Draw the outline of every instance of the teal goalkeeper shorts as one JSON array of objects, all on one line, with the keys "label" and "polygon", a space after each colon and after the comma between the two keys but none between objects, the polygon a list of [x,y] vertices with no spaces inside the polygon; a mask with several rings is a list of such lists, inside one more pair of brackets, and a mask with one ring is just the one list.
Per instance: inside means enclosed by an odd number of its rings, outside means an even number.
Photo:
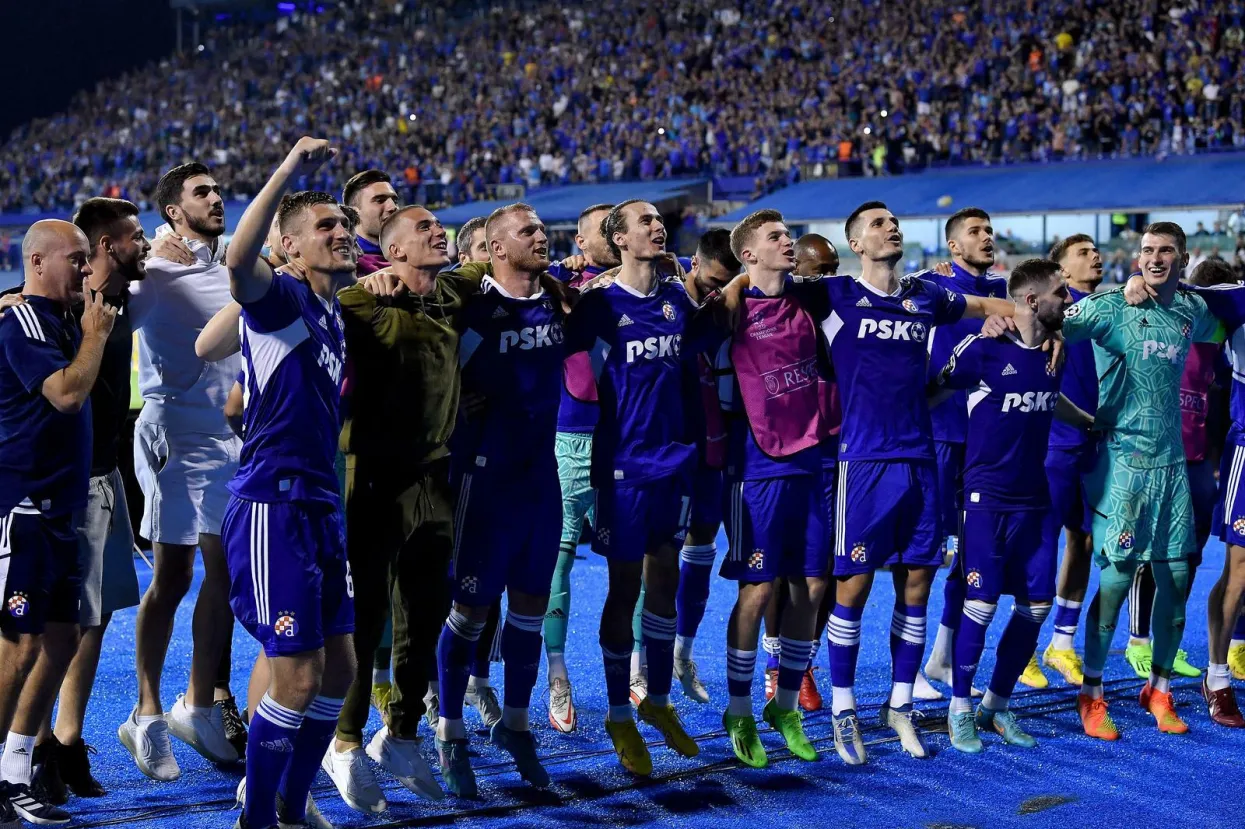
[{"label": "teal goalkeeper shorts", "polygon": [[560,546],[574,548],[579,544],[584,519],[595,527],[595,493],[590,484],[590,468],[592,448],[592,433],[558,432],[555,441],[555,452],[562,493],[563,522]]},{"label": "teal goalkeeper shorts", "polygon": [[1187,559],[1196,547],[1192,504],[1186,463],[1147,468],[1130,466],[1109,450],[1100,453],[1097,464],[1085,481],[1088,499],[1093,508],[1093,537],[1098,565]]}]

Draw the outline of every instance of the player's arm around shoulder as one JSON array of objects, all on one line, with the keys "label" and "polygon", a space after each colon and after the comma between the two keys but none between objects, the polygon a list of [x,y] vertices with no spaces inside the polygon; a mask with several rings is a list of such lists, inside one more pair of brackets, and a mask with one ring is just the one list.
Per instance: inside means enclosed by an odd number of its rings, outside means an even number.
[{"label": "player's arm around shoulder", "polygon": [[980,373],[979,368],[982,352],[988,339],[985,335],[969,334],[954,347],[945,364],[927,384],[926,393],[930,408],[934,408],[950,396],[954,391],[970,388],[980,382]]}]

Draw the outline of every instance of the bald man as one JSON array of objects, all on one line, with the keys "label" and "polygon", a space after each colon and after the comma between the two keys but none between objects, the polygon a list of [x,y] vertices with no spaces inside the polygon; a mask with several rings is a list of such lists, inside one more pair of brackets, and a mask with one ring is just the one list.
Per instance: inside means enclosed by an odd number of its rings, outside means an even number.
[{"label": "bald man", "polygon": [[837,274],[840,264],[840,257],[837,249],[830,240],[820,234],[810,233],[804,235],[797,240],[795,247],[796,260],[793,275],[808,277],[830,276]]},{"label": "bald man", "polygon": [[0,771],[5,799],[0,801],[0,822],[13,819],[13,811],[29,822],[55,824],[67,822],[71,816],[30,791],[35,737],[76,649],[79,632],[80,573],[73,514],[86,506],[91,457],[90,392],[96,380],[117,311],[95,293],[86,304],[79,329],[69,309],[82,300],[83,280],[91,274],[89,242],[81,230],[66,221],[42,221],[29,228],[22,246],[25,276],[21,302],[0,318],[0,454],[6,461],[0,472],[0,550],[8,559],[0,606],[0,733],[7,733]]}]

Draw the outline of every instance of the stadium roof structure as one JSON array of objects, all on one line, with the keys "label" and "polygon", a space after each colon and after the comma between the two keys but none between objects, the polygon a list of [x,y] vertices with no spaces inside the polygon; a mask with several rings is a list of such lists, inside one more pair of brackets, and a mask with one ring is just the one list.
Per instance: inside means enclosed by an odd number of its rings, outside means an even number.
[{"label": "stadium roof structure", "polygon": [[[685,196],[707,184],[707,179],[674,179],[649,181],[570,185],[546,189],[530,193],[521,200],[533,207],[546,225],[575,225],[583,209],[593,204],[614,203],[632,199],[643,199],[658,205]],[[449,207],[435,211],[438,217],[446,226],[459,225],[474,217],[487,217],[492,211],[516,201],[512,199],[473,202]]]},{"label": "stadium roof structure", "polygon": [[1084,212],[1145,212],[1158,208],[1207,207],[1238,207],[1245,202],[1245,152],[1181,157],[1016,165],[913,174],[908,175],[807,181],[782,189],[716,219],[714,224],[731,225],[757,209],[779,209],[788,223],[843,220],[861,203],[875,199],[885,202],[894,214],[910,218],[948,216],[964,206],[979,206],[994,215]]}]

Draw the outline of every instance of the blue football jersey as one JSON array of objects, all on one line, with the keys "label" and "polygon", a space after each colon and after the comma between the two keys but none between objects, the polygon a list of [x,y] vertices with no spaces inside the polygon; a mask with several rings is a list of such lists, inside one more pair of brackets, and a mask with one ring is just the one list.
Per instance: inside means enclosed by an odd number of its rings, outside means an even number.
[{"label": "blue football jersey", "polygon": [[0,320],[0,518],[15,509],[58,516],[68,514],[86,504],[92,451],[92,412],[89,398],[78,413],[62,414],[44,397],[42,387],[47,378],[71,365],[81,345],[81,329],[68,308],[42,297],[27,295],[25,303],[8,309]]},{"label": "blue football jersey", "polygon": [[927,376],[927,341],[931,328],[959,321],[967,305],[964,296],[910,274],[900,279],[897,291],[890,296],[854,277],[830,277],[803,281],[799,289],[806,308],[821,320],[842,402],[843,418],[839,441],[839,459],[846,461],[869,460],[934,460],[930,412],[926,396]]},{"label": "blue football jersey", "polygon": [[935,381],[944,388],[967,390],[968,431],[963,478],[965,509],[1018,510],[1050,508],[1050,499],[1045,467],[1050,428],[1060,391],[1061,371],[1049,367],[1049,355],[1039,347],[1027,347],[1011,334],[998,340],[971,334],[958,345]]},{"label": "blue football jersey", "polygon": [[[929,380],[933,378],[947,362],[953,349],[968,336],[980,334],[984,320],[974,318],[962,318],[954,323],[936,326],[931,330],[928,340],[929,366]],[[953,276],[945,277],[932,271],[918,274],[923,278],[941,287],[960,294],[986,297],[1007,298],[1007,278],[997,276],[974,276],[952,262]],[[967,436],[967,397],[965,392],[957,391],[930,411],[934,441],[964,443]]]},{"label": "blue football jersey", "polygon": [[1232,378],[1229,396],[1230,423],[1227,440],[1234,445],[1245,446],[1245,285],[1232,284],[1209,287],[1184,286],[1204,299],[1211,312],[1223,325],[1227,335],[1225,351]]},{"label": "blue football jersey", "polygon": [[554,443],[557,428],[565,347],[562,311],[545,291],[529,298],[513,297],[490,277],[483,278],[481,294],[473,298],[458,320],[462,331],[459,352],[463,395],[484,397],[483,410],[459,421],[451,441],[451,455],[463,462],[491,468],[555,464]]},{"label": "blue football jersey", "polygon": [[[1091,415],[1096,413],[1098,400],[1098,378],[1092,342],[1064,344],[1064,361],[1061,393],[1077,406]],[[1069,424],[1056,420],[1051,427],[1050,446],[1059,449],[1079,449],[1094,440],[1093,436]],[[1074,304],[1089,295],[1068,286]]]},{"label": "blue football jersey", "polygon": [[698,347],[695,305],[678,279],[663,279],[647,297],[617,281],[606,287],[587,292],[567,319],[568,352],[589,351],[597,381],[600,418],[594,434],[591,476],[594,488],[613,482],[633,484],[656,480],[687,472],[695,459],[696,437],[691,408],[700,404],[694,362]]},{"label": "blue football jersey", "polygon": [[228,489],[239,498],[260,502],[297,501],[339,504],[340,498],[335,462],[340,426],[340,398],[345,360],[345,343],[340,305],[315,295],[308,283],[278,272],[264,298],[242,305],[241,334],[244,380],[244,436],[239,468]]}]

